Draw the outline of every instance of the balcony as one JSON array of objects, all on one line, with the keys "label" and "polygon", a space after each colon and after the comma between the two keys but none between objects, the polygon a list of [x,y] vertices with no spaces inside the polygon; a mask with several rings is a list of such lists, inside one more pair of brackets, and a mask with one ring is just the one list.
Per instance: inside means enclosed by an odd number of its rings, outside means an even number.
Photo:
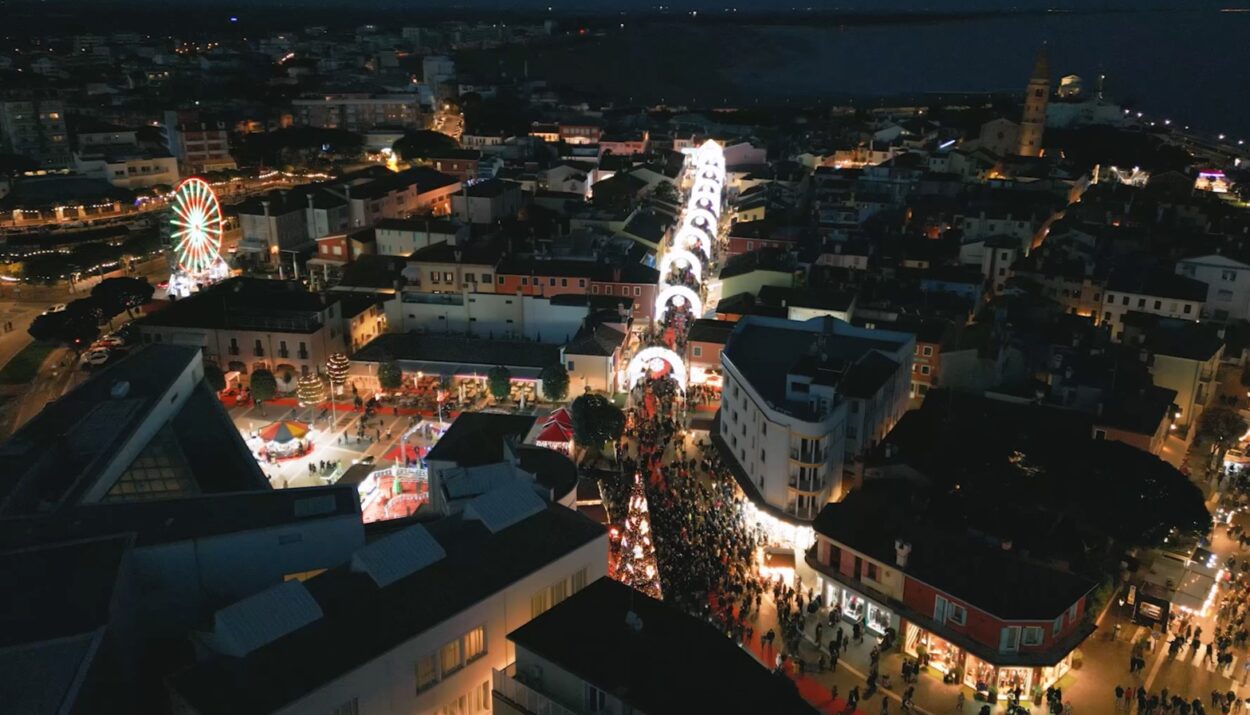
[{"label": "balcony", "polygon": [[310,353],[306,350],[300,350],[297,354],[298,359],[303,360],[308,360]]},{"label": "balcony", "polygon": [[284,348],[280,348],[278,352],[278,357],[283,358],[289,358],[289,350]]},{"label": "balcony", "polygon": [[228,346],[228,355],[237,356],[240,354],[240,350],[239,346],[235,345]]},{"label": "balcony", "polygon": [[499,696],[518,708],[533,715],[579,715],[576,712],[557,703],[544,694],[523,682],[524,675],[518,679],[515,662],[502,670],[492,669],[492,690]]},{"label": "balcony", "polygon": [[254,357],[265,357],[265,351],[263,347],[257,346],[254,349]]}]

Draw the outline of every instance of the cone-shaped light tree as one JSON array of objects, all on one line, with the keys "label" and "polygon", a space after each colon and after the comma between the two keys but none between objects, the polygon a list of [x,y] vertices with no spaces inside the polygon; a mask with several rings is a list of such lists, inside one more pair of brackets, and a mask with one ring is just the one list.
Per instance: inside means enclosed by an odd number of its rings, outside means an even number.
[{"label": "cone-shaped light tree", "polygon": [[652,538],[647,501],[640,476],[635,475],[620,543],[620,548],[616,574],[618,580],[656,599],[662,599],[659,575]]}]

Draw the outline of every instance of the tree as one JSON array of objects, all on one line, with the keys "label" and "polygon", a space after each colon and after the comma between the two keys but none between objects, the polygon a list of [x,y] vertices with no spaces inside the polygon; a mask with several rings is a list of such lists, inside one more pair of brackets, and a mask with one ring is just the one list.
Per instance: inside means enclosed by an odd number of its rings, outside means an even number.
[{"label": "tree", "polygon": [[223,371],[217,364],[209,363],[204,366],[205,371],[204,376],[205,380],[214,392],[220,392],[224,390],[226,386],[225,376]]},{"label": "tree", "polygon": [[461,148],[459,144],[453,137],[434,131],[426,130],[408,131],[393,144],[393,151],[403,159],[409,161],[422,159]]},{"label": "tree", "polygon": [[679,196],[675,186],[670,181],[659,181],[654,190],[654,196],[659,199],[667,201],[679,201]]},{"label": "tree", "polygon": [[335,394],[341,394],[341,389],[346,382],[350,368],[350,360],[342,353],[334,353],[328,358],[326,368],[327,376]]},{"label": "tree", "polygon": [[570,409],[574,435],[574,442],[578,445],[591,450],[600,451],[605,443],[619,439],[624,429],[625,420],[623,412],[600,393],[586,393],[573,400]]},{"label": "tree", "polygon": [[255,401],[262,415],[265,415],[263,405],[264,401],[273,399],[277,392],[277,382],[273,373],[266,369],[257,369],[252,372],[249,383],[253,400]]},{"label": "tree", "polygon": [[27,331],[35,340],[60,345],[79,351],[90,345],[100,335],[97,321],[87,313],[79,312],[72,313],[68,310],[43,314],[35,317]]},{"label": "tree", "polygon": [[132,310],[141,306],[150,301],[156,289],[145,280],[128,277],[105,278],[91,290],[92,297],[98,300],[111,315],[116,315],[124,311],[130,316]]},{"label": "tree", "polygon": [[1238,443],[1239,439],[1247,430],[1247,423],[1236,411],[1227,407],[1218,406],[1206,409],[1199,417],[1196,436],[1211,443],[1213,458],[1213,465],[1221,465],[1226,451]]},{"label": "tree", "polygon": [[549,366],[541,371],[540,376],[543,392],[549,400],[558,402],[564,400],[568,394],[569,382],[569,374],[563,365],[558,363]]},{"label": "tree", "polygon": [[116,313],[110,313],[107,307],[98,299],[93,296],[71,301],[64,311],[71,316],[80,316],[83,320],[92,321],[97,326],[110,319]]},{"label": "tree", "polygon": [[497,402],[501,402],[509,397],[511,386],[511,373],[509,369],[503,366],[494,366],[487,372],[488,386],[490,392]]},{"label": "tree", "polygon": [[392,390],[400,388],[403,380],[402,373],[402,369],[397,361],[391,360],[380,363],[378,368],[377,377],[380,385],[383,389]]},{"label": "tree", "polygon": [[653,598],[662,599],[659,575],[649,520],[649,511],[641,477],[635,474],[624,525],[622,531],[615,575],[619,581]]},{"label": "tree", "polygon": [[310,406],[319,404],[326,400],[326,387],[325,382],[321,375],[315,372],[310,372],[300,378],[297,384],[297,395],[301,406]]}]

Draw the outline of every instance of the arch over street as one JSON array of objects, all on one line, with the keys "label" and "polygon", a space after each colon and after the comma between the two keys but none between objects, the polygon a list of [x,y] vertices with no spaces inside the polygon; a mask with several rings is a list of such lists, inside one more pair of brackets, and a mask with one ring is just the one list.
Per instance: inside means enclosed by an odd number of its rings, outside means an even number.
[{"label": "arch over street", "polygon": [[696,255],[684,248],[674,247],[665,252],[660,261],[659,268],[661,280],[667,279],[674,264],[681,268],[689,267],[697,282],[702,282],[702,262]]},{"label": "arch over street", "polygon": [[698,294],[686,286],[676,285],[666,286],[657,296],[654,314],[656,321],[662,321],[667,314],[670,299],[678,305],[689,303],[691,311],[695,318],[702,315],[702,304]]},{"label": "arch over street", "polygon": [[631,389],[652,370],[655,361],[661,361],[668,364],[683,393],[687,384],[687,377],[686,368],[680,357],[674,352],[661,346],[652,346],[639,351],[630,362],[627,369],[627,385]]},{"label": "arch over street", "polygon": [[690,226],[684,226],[677,234],[674,240],[674,246],[687,250],[697,246],[709,257],[712,255],[712,240],[707,232]]}]

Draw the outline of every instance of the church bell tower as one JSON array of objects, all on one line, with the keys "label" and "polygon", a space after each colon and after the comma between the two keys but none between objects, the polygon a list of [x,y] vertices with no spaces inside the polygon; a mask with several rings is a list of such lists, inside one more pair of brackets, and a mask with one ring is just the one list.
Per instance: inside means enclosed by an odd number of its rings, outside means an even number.
[{"label": "church bell tower", "polygon": [[1043,45],[1037,56],[1032,74],[1027,87],[1023,114],[1019,132],[1018,154],[1022,156],[1036,157],[1041,155],[1042,147],[1042,140],[1045,124],[1050,85],[1047,48]]}]

